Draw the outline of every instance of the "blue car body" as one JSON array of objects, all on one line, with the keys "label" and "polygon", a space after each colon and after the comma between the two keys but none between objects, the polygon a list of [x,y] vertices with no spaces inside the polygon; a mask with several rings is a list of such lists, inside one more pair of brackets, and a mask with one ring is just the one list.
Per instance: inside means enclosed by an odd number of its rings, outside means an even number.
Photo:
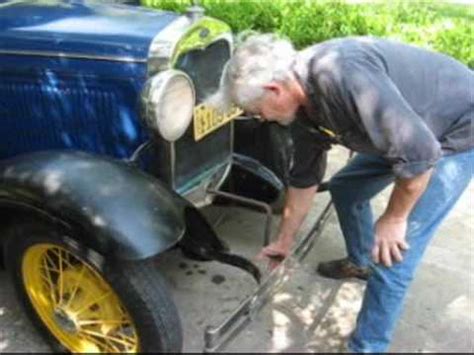
[{"label": "blue car body", "polygon": [[128,157],[148,136],[140,124],[138,105],[138,99],[142,88],[147,79],[147,59],[151,41],[164,27],[177,18],[177,14],[147,10],[137,7],[82,1],[55,1],[51,2],[11,1],[0,5],[0,118],[0,159],[8,158],[21,153],[50,149],[77,149],[118,158]]}]

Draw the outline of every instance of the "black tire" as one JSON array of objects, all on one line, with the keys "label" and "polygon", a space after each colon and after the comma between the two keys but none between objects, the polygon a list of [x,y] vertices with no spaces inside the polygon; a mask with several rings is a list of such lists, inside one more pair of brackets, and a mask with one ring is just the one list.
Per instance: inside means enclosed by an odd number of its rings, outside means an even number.
[{"label": "black tire", "polygon": [[80,245],[68,237],[64,237],[60,231],[52,226],[33,222],[27,222],[12,227],[7,234],[7,238],[4,248],[5,264],[16,290],[17,294],[29,317],[37,328],[51,345],[54,351],[61,352],[71,352],[60,343],[48,329],[32,305],[23,281],[22,270],[22,261],[26,251],[31,247],[43,243],[48,243],[60,246],[90,265],[113,289],[132,319],[138,336],[140,352],[182,352],[182,330],[178,312],[164,281],[150,260],[135,262],[109,262],[96,253]]}]

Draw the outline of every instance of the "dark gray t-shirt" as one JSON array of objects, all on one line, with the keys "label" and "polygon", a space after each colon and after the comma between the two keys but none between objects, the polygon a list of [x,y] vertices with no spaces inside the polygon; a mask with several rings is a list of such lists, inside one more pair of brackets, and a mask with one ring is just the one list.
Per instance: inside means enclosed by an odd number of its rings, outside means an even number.
[{"label": "dark gray t-shirt", "polygon": [[401,178],[409,178],[420,174],[432,167],[441,156],[463,151],[474,148],[473,133],[474,109],[474,73],[467,67],[448,56],[394,41],[368,37],[333,39],[311,47],[299,53],[294,69],[310,99],[312,107],[299,111],[297,120],[291,127],[294,139],[295,154],[289,185],[296,187],[309,187],[321,181],[325,165],[326,151],[334,143],[339,143],[355,151],[382,156],[392,164],[394,175]]}]

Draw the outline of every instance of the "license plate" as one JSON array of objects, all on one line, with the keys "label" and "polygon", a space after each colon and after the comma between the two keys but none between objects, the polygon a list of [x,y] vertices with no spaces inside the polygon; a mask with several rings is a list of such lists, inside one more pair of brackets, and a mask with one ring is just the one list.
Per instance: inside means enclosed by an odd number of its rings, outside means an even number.
[{"label": "license plate", "polygon": [[221,114],[214,109],[208,106],[202,104],[194,107],[194,138],[196,142],[200,140],[212,132],[223,126],[237,116],[241,115],[242,111],[238,108],[233,108],[225,114]]}]

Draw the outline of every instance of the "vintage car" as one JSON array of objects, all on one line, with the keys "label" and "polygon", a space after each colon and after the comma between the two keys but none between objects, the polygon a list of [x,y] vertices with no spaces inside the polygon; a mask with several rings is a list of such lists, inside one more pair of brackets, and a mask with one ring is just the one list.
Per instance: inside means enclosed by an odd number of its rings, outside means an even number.
[{"label": "vintage car", "polygon": [[[275,138],[283,153],[289,140],[274,127],[245,119],[238,107],[220,115],[202,102],[217,89],[223,68],[232,53],[233,37],[227,24],[203,15],[202,9],[195,6],[183,15],[108,1],[74,0],[9,0],[0,2],[0,244],[3,261],[25,310],[56,351],[83,352],[180,352],[183,341],[179,316],[166,284],[154,266],[154,257],[173,248],[180,248],[186,256],[201,260],[217,260],[242,268],[259,280],[259,270],[250,261],[230,253],[199,209],[214,202],[232,201],[265,211],[269,221],[276,205],[281,202],[284,191],[287,153],[276,156],[264,152]],[[242,318],[258,307],[252,298],[223,325],[206,333],[208,350],[217,349],[231,333],[235,333]],[[256,135],[263,137],[253,154],[248,146]],[[257,291],[260,296],[272,287],[269,280]],[[264,242],[269,243],[269,231],[267,227]]]}]

